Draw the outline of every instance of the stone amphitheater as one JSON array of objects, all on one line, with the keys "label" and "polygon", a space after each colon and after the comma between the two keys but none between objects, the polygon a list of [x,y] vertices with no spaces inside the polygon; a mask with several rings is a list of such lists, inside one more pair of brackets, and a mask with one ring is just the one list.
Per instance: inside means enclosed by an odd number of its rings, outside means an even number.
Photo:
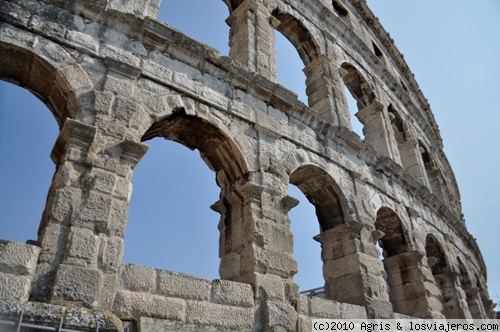
[{"label": "stone amphitheater", "polygon": [[[223,0],[228,8],[230,56],[226,57],[157,20],[161,0],[3,0],[0,5],[0,78],[30,90],[47,105],[61,128],[51,156],[57,166],[35,244],[0,241],[0,329],[22,319],[23,324],[59,326],[76,331],[310,331],[313,318],[494,318],[493,305],[486,287],[486,267],[475,240],[467,231],[461,210],[459,191],[431,110],[402,56],[364,0]],[[161,136],[200,151],[205,162],[215,172],[221,198],[211,207],[220,214],[219,231],[220,279],[210,279],[142,266],[122,263],[133,170],[148,150],[147,140]],[[288,213],[299,202],[288,194],[288,184],[295,184],[315,207],[320,233],[314,239],[320,242],[325,290],[319,295],[301,294],[293,278],[297,271]],[[277,84],[275,30],[281,32],[296,48],[304,64],[308,104],[299,101],[296,94]],[[345,89],[357,100],[357,117],[363,125],[364,140],[352,130]]]}]

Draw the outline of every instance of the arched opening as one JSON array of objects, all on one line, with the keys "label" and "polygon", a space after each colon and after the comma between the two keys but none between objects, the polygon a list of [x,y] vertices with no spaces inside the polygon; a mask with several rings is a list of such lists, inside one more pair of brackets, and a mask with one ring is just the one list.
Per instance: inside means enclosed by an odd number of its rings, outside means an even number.
[{"label": "arched opening", "polygon": [[352,130],[362,139],[364,139],[364,137],[363,129],[364,126],[355,114],[359,111],[358,107],[357,102],[345,84],[344,86],[344,92],[347,102],[347,107],[349,111],[351,122]]},{"label": "arched opening", "polygon": [[275,28],[281,33],[293,44],[301,59],[304,65],[307,66],[313,62],[318,55],[318,51],[313,37],[309,31],[302,25],[302,23],[289,14],[281,12],[279,9],[275,9],[272,14],[274,18],[279,22]]},{"label": "arched opening", "polygon": [[443,308],[442,313],[447,319],[459,319],[466,318],[464,315],[463,308],[461,308],[455,284],[455,275],[450,271],[444,250],[436,238],[432,234],[428,234],[426,238],[426,243],[425,248],[428,264],[431,270],[437,285],[441,292],[440,300]]},{"label": "arched opening", "polygon": [[[305,284],[315,289],[311,294],[332,298],[333,291],[327,291],[327,287],[331,285],[340,286],[336,283],[335,264],[335,248],[336,242],[326,235],[328,231],[345,224],[343,209],[344,202],[339,194],[340,190],[334,180],[324,171],[314,166],[303,166],[294,171],[290,177],[290,183],[298,188],[303,195],[314,207],[316,218],[319,223],[319,235],[313,235],[315,227],[311,224],[311,220],[302,221],[305,215],[311,219],[312,209],[308,209],[304,215],[300,209],[294,214],[292,209],[291,215],[292,227],[295,241],[294,246],[295,256],[299,262],[299,271],[300,278],[308,278],[307,282],[298,280],[299,285]],[[321,243],[321,257],[323,268],[323,276],[324,290],[316,289],[323,285],[317,284],[322,281],[317,276],[322,275],[319,271],[320,263],[311,257],[303,256],[312,252],[314,247],[308,243],[310,234],[314,236],[315,240]],[[312,271],[300,271],[306,264],[318,270]],[[308,236],[304,236],[300,233],[304,228]],[[316,277],[310,277],[308,276],[316,273]],[[310,261],[305,264],[304,260]]]},{"label": "arched opening", "polygon": [[123,261],[127,263],[139,264],[157,268],[212,278],[218,278],[218,214],[209,207],[217,200],[221,189],[215,183],[215,175],[201,159],[198,151],[193,151],[178,143],[160,138],[156,138],[146,142],[151,146],[148,152],[134,170],[133,185],[133,194],[131,202],[126,235],[124,240],[125,248]]},{"label": "arched opening", "polygon": [[348,63],[343,63],[341,66],[341,73],[343,78],[345,89],[346,106],[349,110],[351,118],[351,124],[353,129],[360,137],[364,138],[369,129],[364,127],[367,122],[358,112],[361,111],[372,105],[375,100],[375,96],[371,88],[367,82],[354,66]]},{"label": "arched opening", "polygon": [[[229,28],[225,21],[228,14],[228,9],[222,1],[177,0],[163,0],[159,10],[158,19],[178,29],[190,37],[196,40],[206,44],[218,50],[223,55],[229,55],[229,50],[228,42],[229,36]],[[228,7],[234,9],[239,5],[241,1],[225,1]],[[193,22],[203,22],[203,24],[193,24]]]},{"label": "arched opening", "polygon": [[[330,94],[329,89],[330,83],[325,78],[325,65],[321,60],[319,52],[319,48],[312,33],[296,18],[290,14],[283,12],[279,9],[275,9],[272,13],[272,23],[277,31],[276,38],[276,46],[278,77],[280,83],[298,94],[300,100],[307,103],[310,107],[321,113],[326,120],[330,120],[329,115],[322,109],[325,105],[325,101]],[[298,57],[292,56],[290,54],[298,54]],[[304,74],[298,74],[301,70]]]},{"label": "arched opening", "polygon": [[404,123],[401,117],[397,111],[396,111],[392,105],[388,105],[388,111],[391,123],[391,126],[393,130],[394,136],[395,139],[399,149],[401,150],[400,146],[406,142],[407,140],[407,135],[404,127]]},{"label": "arched opening", "polygon": [[[167,269],[172,269],[213,278],[218,278],[216,267],[220,258],[232,252],[232,233],[226,229],[231,227],[235,217],[227,206],[217,209],[221,214],[219,223],[216,214],[207,217],[208,208],[218,199],[222,200],[242,182],[247,172],[241,155],[232,141],[219,129],[205,120],[195,117],[186,115],[183,109],[178,109],[169,118],[153,124],[143,137],[143,141],[148,141],[156,137],[162,137],[173,142],[167,144],[159,139],[152,140],[152,149],[157,149],[161,144],[169,148],[154,154],[150,166],[155,169],[153,174],[143,174],[150,177],[144,191],[154,191],[147,196],[161,196],[152,198],[161,207],[155,206],[155,212],[160,215],[150,215],[149,219],[157,220],[154,224],[146,224],[145,216],[132,210],[130,223],[137,223],[126,231],[130,232],[135,230],[141,232],[143,241],[148,241],[151,231],[161,234],[157,238],[163,246],[153,252],[160,253],[153,263]],[[164,247],[165,238],[170,238],[173,243],[170,250]],[[204,164],[194,155],[186,149],[198,150]],[[134,248],[128,249],[129,234],[126,235],[127,257],[133,253]],[[135,196],[141,193],[135,190],[131,206],[135,210]],[[165,195],[164,191],[170,191],[170,195],[177,196],[174,200],[168,202],[170,196]],[[223,279],[227,276],[221,267],[219,272]],[[220,189],[214,185],[214,176]],[[181,157],[181,162],[172,159]],[[154,157],[163,159],[157,162]],[[139,257],[140,261],[144,261],[144,257]],[[180,247],[175,246],[176,241]]]},{"label": "arched opening", "polygon": [[407,243],[402,224],[400,219],[395,212],[388,208],[381,208],[377,213],[377,217],[375,223],[375,228],[385,234],[379,240],[380,247],[383,249],[383,255],[385,259],[407,251]]},{"label": "arched opening", "polygon": [[38,239],[37,233],[45,206],[47,194],[55,169],[54,163],[51,159],[50,154],[59,133],[59,128],[53,116],[49,112],[46,105],[28,90],[0,80],[0,200],[0,209],[3,221],[0,225],[0,234],[3,239],[19,242]]},{"label": "arched opening", "polygon": [[475,287],[466,268],[461,259],[457,256],[457,260],[459,272],[459,281],[462,289],[465,295],[465,298],[471,317],[475,319],[479,319],[484,318],[484,314],[482,313],[481,308],[479,296],[479,289]]},{"label": "arched opening", "polygon": [[275,9],[272,14],[275,21],[276,29],[279,33],[275,34],[276,42],[276,51],[277,59],[276,63],[279,83],[297,93],[300,100],[308,104],[307,96],[311,95],[307,77],[304,68],[313,62],[318,55],[317,48],[314,42],[314,38],[306,28],[296,19],[292,16],[277,9]]},{"label": "arched opening", "polygon": [[384,207],[378,210],[375,224],[375,228],[381,233],[378,242],[383,251],[383,260],[389,292],[389,297],[395,312],[410,315],[416,314],[420,308],[414,303],[418,301],[419,295],[417,292],[416,282],[419,278],[417,276],[421,274],[419,263],[419,257],[409,252],[409,246],[401,220],[393,210]]},{"label": "arched opening", "polygon": [[299,56],[295,48],[285,36],[280,33],[276,33],[276,63],[278,79],[279,83],[288,89],[296,93],[300,101],[307,103],[306,88],[306,83],[305,85],[306,78],[302,70],[303,69],[303,65]]},{"label": "arched opening", "polygon": [[358,71],[354,66],[348,63],[344,63],[340,66],[343,70],[344,75],[343,76],[344,83],[354,98],[357,102],[357,106],[359,110],[361,110],[371,105],[375,99],[375,96],[371,88],[368,83],[364,78]]},{"label": "arched opening", "polygon": [[321,272],[323,263],[321,259],[321,250],[319,244],[312,240],[318,233],[319,228],[315,222],[316,218],[314,206],[308,202],[308,200],[302,191],[294,185],[290,184],[288,188],[288,194],[300,201],[299,205],[293,208],[289,213],[289,217],[291,221],[291,230],[293,235],[294,257],[298,264],[298,271],[293,280],[299,285],[300,293],[310,294],[311,290],[315,294],[324,294],[324,279]]},{"label": "arched opening", "polygon": [[423,143],[419,141],[419,145],[421,156],[424,166],[425,171],[430,187],[429,189],[444,202],[448,201],[446,190],[445,182],[440,170],[437,166],[435,162],[432,158],[428,150]]},{"label": "arched opening", "polygon": [[325,172],[313,166],[305,166],[296,170],[290,177],[290,182],[299,188],[300,190],[315,208],[316,215],[320,226],[320,233],[345,223],[341,200],[335,188],[337,186],[332,178]]}]

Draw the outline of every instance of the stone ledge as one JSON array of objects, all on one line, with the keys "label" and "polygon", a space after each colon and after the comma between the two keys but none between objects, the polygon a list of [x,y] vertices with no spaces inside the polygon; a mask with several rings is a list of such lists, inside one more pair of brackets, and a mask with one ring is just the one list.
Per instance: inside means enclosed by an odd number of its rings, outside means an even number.
[{"label": "stone ledge", "polygon": [[67,328],[94,331],[98,323],[101,330],[119,332],[123,332],[123,324],[116,316],[109,312],[105,312],[97,310],[90,310],[82,308],[76,308],[33,302],[22,302],[0,301],[0,318],[13,321],[18,320],[22,312],[23,314],[23,322],[35,323],[41,325],[57,326],[63,318],[63,328]]}]

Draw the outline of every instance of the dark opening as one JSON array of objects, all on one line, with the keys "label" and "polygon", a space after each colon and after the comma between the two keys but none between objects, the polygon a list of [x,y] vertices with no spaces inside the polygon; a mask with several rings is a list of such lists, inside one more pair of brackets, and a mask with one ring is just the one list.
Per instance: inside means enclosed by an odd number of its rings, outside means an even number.
[{"label": "dark opening", "polygon": [[348,15],[348,11],[337,1],[336,0],[332,0],[332,4],[334,11],[335,14],[339,17],[345,17]]}]

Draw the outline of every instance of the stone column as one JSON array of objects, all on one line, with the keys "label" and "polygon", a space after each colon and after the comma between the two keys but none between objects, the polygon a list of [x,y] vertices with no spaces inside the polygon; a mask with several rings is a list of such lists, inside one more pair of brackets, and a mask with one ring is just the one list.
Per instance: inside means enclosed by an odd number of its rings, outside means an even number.
[{"label": "stone column", "polygon": [[287,212],[297,201],[287,196],[281,199],[278,191],[271,189],[272,175],[260,173],[254,178],[263,179],[264,185],[248,182],[240,186],[226,197],[214,204],[213,209],[222,214],[219,229],[221,234],[220,241],[220,251],[221,263],[219,271],[222,279],[226,279],[251,284],[255,290],[256,322],[255,330],[266,331],[281,327],[287,330],[295,330],[297,318],[296,307],[299,296],[298,288],[292,278],[297,271],[297,264],[292,254],[293,244]]},{"label": "stone column", "polygon": [[319,118],[327,122],[337,125],[343,124],[344,126],[347,125],[341,121],[342,117],[338,113],[338,106],[335,99],[336,98],[335,87],[330,66],[331,61],[328,57],[321,55],[316,58],[307,66],[303,70],[306,76],[306,93],[308,97],[308,105],[317,112],[319,116]]},{"label": "stone column", "polygon": [[234,10],[226,21],[231,28],[229,40],[230,48],[229,56],[233,59],[248,67],[250,71],[258,73],[273,82],[277,82],[276,58],[275,43],[275,33],[271,21],[270,9],[266,6],[265,1],[257,0],[246,0]]},{"label": "stone column", "polygon": [[448,319],[472,319],[465,300],[465,296],[461,296],[461,289],[457,288],[458,282],[459,274],[455,272],[443,272],[445,273],[435,274],[434,277],[441,290],[441,300],[443,307],[443,315]]},{"label": "stone column", "polygon": [[486,315],[482,307],[479,294],[480,291],[479,288],[473,287],[471,287],[464,290],[467,300],[468,307],[471,315],[473,319],[482,319],[486,317]]},{"label": "stone column", "polygon": [[123,254],[123,239],[125,232],[131,188],[130,181],[133,168],[148,149],[145,144],[129,141],[114,143],[112,139],[107,140],[102,133],[97,134],[97,128],[69,119],[65,123],[52,153],[52,158],[57,165],[57,171],[54,177],[39,233],[39,243],[42,249],[31,295],[34,300],[67,305],[74,305],[97,309],[110,309],[114,298],[116,280]]},{"label": "stone column", "polygon": [[327,230],[316,236],[315,240],[321,243],[326,298],[341,302],[365,306],[370,318],[393,318],[393,313],[387,290],[387,285],[384,279],[384,269],[371,231],[364,225],[354,222]]},{"label": "stone column", "polygon": [[387,273],[387,281],[389,288],[389,294],[395,312],[415,317],[431,319],[442,319],[445,317],[441,314],[442,306],[439,299],[440,295],[440,289],[435,285],[432,274],[422,262],[423,254],[418,251],[409,251],[383,259],[384,266]]},{"label": "stone column", "polygon": [[386,115],[385,106],[376,100],[369,106],[359,111],[356,115],[360,121],[364,125],[363,132],[365,136],[365,140],[369,142],[379,153],[394,160],[399,160],[399,153],[396,146],[391,145],[391,140],[389,135],[392,129],[390,131],[390,121]]},{"label": "stone column", "polygon": [[428,181],[420,151],[418,142],[414,139],[410,139],[407,141],[399,145],[400,150],[400,154],[403,167],[419,182],[425,186],[430,187],[429,181]]}]

